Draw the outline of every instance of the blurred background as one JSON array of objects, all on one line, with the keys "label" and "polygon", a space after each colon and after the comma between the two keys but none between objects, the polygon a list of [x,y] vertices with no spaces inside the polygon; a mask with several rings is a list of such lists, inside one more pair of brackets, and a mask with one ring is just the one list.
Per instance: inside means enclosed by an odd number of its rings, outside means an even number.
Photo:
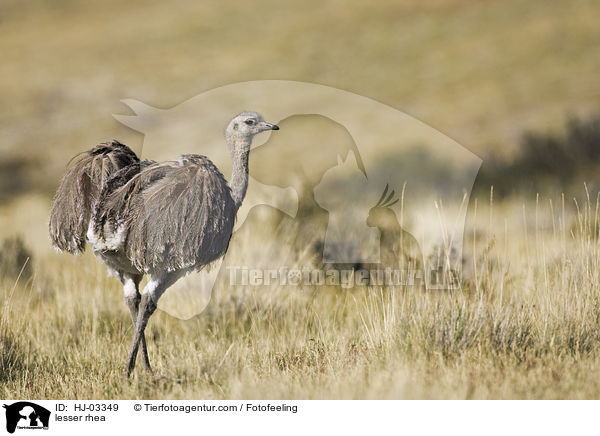
[{"label": "blurred background", "polygon": [[117,122],[111,114],[132,114],[119,100],[133,98],[159,108],[170,108],[206,90],[235,82],[268,79],[285,79],[323,84],[366,96],[420,119],[481,157],[484,163],[476,184],[485,193],[493,183],[498,196],[525,189],[581,187],[579,176],[594,184],[600,126],[596,117],[600,95],[599,4],[590,0],[516,1],[439,0],[424,2],[410,0],[355,3],[351,7],[343,1],[266,2],[181,1],[174,4],[160,1],[99,2],[2,0],[0,7],[0,95],[0,198],[3,218],[18,230],[46,243],[45,229],[26,220],[32,209],[46,210],[69,158],[99,142],[117,138],[140,151],[144,136]]}]

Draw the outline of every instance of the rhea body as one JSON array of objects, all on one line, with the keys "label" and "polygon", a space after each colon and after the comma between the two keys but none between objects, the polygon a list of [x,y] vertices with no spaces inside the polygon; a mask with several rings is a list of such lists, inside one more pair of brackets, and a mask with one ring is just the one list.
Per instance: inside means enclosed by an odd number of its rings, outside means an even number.
[{"label": "rhea body", "polygon": [[[139,347],[145,368],[150,369],[144,330],[161,297],[168,288],[186,273],[203,268],[224,255],[227,250],[233,229],[237,212],[245,196],[248,184],[248,160],[253,137],[263,131],[280,129],[276,125],[265,122],[258,113],[244,112],[231,120],[225,131],[225,138],[232,158],[232,174],[228,183],[214,164],[205,156],[190,154],[181,156],[178,160],[161,163],[140,160],[131,149],[117,141],[101,144],[80,156],[65,174],[57,191],[50,215],[49,228],[51,241],[57,249],[75,254],[85,250],[86,243],[90,243],[94,252],[123,284],[125,301],[130,312],[134,328],[134,334],[125,371],[128,376],[134,368]],[[151,277],[140,296],[139,287],[142,277],[147,274]]]}]

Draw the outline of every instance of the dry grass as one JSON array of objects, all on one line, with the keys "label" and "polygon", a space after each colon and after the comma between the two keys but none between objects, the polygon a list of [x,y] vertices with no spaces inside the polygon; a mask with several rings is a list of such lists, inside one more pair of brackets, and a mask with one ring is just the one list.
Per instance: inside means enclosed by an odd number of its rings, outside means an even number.
[{"label": "dry grass", "polygon": [[599,204],[592,199],[562,204],[561,199],[545,200],[479,205],[472,217],[466,251],[470,273],[461,290],[451,292],[391,291],[379,288],[356,288],[351,290],[279,288],[219,289],[205,313],[185,322],[158,311],[148,329],[150,351],[158,376],[148,378],[139,367],[131,381],[121,375],[132,328],[117,280],[106,277],[104,269],[89,253],[80,258],[43,252],[36,253],[35,276],[28,281],[3,279],[2,293],[0,397],[39,398],[529,398],[597,398],[600,393],[600,330],[600,285]]}]

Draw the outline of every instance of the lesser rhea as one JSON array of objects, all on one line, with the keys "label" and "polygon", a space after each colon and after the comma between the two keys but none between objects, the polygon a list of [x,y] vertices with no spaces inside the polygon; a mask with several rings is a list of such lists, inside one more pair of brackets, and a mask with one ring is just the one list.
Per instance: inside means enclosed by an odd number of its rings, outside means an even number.
[{"label": "lesser rhea", "polygon": [[[189,154],[181,156],[178,160],[161,163],[140,160],[131,149],[117,141],[101,144],[77,157],[60,182],[50,214],[49,229],[51,241],[57,249],[74,254],[84,251],[86,242],[90,242],[94,252],[123,283],[125,300],[130,312],[134,327],[134,335],[125,371],[128,377],[134,368],[140,346],[144,365],[150,369],[144,331],[150,317],[156,309],[158,300],[169,287],[189,271],[201,269],[225,254],[232,234],[236,214],[245,196],[248,184],[248,158],[253,137],[263,131],[280,129],[276,125],[265,122],[258,113],[244,112],[232,119],[224,132],[232,160],[232,177],[228,183],[217,167],[205,156]],[[151,276],[140,297],[139,284],[144,274]]]}]

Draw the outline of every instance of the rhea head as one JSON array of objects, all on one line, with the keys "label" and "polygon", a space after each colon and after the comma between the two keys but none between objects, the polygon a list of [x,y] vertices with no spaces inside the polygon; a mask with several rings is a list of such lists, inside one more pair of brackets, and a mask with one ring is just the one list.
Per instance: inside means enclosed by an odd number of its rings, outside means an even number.
[{"label": "rhea head", "polygon": [[226,136],[229,143],[234,142],[250,142],[254,136],[264,131],[271,130],[279,130],[279,126],[264,121],[261,115],[255,112],[242,112],[242,113],[233,118],[226,129]]}]

